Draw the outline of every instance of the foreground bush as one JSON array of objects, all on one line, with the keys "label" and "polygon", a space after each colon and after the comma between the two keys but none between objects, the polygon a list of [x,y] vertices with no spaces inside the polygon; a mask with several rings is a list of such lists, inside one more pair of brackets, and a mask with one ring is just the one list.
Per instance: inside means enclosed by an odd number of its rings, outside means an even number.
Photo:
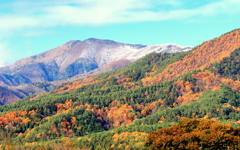
[{"label": "foreground bush", "polygon": [[188,149],[209,149],[213,150],[220,149],[240,149],[240,128],[233,128],[232,126],[208,120],[191,119],[187,119],[180,122],[172,127],[159,129],[159,130],[154,132],[150,132],[147,138],[145,145],[148,149],[177,149],[181,150]]}]

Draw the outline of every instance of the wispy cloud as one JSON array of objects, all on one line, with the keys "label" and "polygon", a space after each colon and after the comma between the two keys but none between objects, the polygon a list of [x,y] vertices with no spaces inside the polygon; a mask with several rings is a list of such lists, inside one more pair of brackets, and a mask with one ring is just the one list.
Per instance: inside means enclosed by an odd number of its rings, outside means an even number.
[{"label": "wispy cloud", "polygon": [[[9,8],[9,14],[0,13],[0,31],[13,31],[22,29],[45,28],[57,26],[78,25],[99,25],[119,23],[153,21],[176,20],[176,19],[181,20],[188,19],[192,17],[199,16],[207,17],[225,13],[239,13],[240,0],[223,0],[206,4],[200,7],[192,9],[181,9],[181,7],[176,7],[184,4],[182,1],[178,0],[161,1],[157,2],[152,0],[147,1],[145,0],[123,0],[119,1],[107,0],[71,0],[67,1],[63,0],[55,0],[49,1],[45,0],[41,1],[23,1],[25,0],[7,4],[4,4],[5,8]],[[167,5],[172,6],[172,9],[166,10],[161,10],[161,5]]]},{"label": "wispy cloud", "polygon": [[206,19],[210,20],[216,16],[229,15],[228,20],[231,16],[235,16],[230,19],[239,19],[240,7],[240,0],[216,0],[212,1],[206,0],[201,1],[201,5],[197,5],[193,8],[187,7],[189,0],[122,0],[118,1],[110,0],[54,0],[42,0],[38,1],[26,0],[16,0],[13,2],[0,3],[0,54],[0,66],[9,60],[11,49],[8,43],[8,37],[19,35],[22,37],[35,37],[50,34],[54,34],[51,27],[62,26],[72,26],[70,25],[79,26],[102,26],[108,24],[114,24],[138,22],[175,20],[200,22]]},{"label": "wispy cloud", "polygon": [[4,66],[4,64],[5,66],[8,61],[9,63],[9,58],[12,56],[10,55],[11,53],[10,49],[7,47],[9,47],[7,42],[1,42],[0,45],[0,67]]}]

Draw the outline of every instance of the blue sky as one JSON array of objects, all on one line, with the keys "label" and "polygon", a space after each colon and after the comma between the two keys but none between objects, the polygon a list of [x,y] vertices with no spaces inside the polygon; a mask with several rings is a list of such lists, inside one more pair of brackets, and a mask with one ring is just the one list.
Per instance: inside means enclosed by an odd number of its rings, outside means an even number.
[{"label": "blue sky", "polygon": [[19,59],[46,51],[63,44],[71,40],[83,40],[93,37],[93,38],[108,39],[131,44],[137,44],[154,45],[168,43],[174,43],[185,46],[196,46],[204,41],[212,39],[219,36],[224,33],[240,27],[240,0],[119,0],[34,0],[0,0],[0,66],[5,62],[11,63]]}]

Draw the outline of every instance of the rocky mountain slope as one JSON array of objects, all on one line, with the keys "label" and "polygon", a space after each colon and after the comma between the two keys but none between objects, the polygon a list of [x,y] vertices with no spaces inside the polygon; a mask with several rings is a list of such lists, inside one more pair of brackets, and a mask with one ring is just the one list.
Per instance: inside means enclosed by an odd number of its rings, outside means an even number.
[{"label": "rocky mountain slope", "polygon": [[185,47],[174,44],[167,44],[152,46],[126,44],[109,40],[104,40],[91,38],[83,41],[71,41],[61,46],[37,55],[22,59],[14,63],[14,64],[3,67],[0,68],[0,85],[11,85],[16,86],[25,83],[60,80],[69,78],[79,74],[83,74],[98,68],[102,68],[112,62],[122,60],[130,61],[134,61],[144,56],[149,53],[154,52],[177,52],[190,50],[192,47],[189,46]]},{"label": "rocky mountain slope", "polygon": [[[47,92],[62,83],[72,81],[86,77],[90,75],[99,74],[108,71],[123,67],[133,62],[149,53],[154,52],[166,52],[170,53],[190,50],[192,47],[188,46],[186,47],[180,46],[176,44],[165,44],[152,46],[128,44],[113,41],[109,40],[104,40],[91,38],[83,41],[70,41],[63,45],[48,51],[26,58],[22,59],[18,61],[13,64],[5,66],[0,68],[0,86],[8,86],[7,89],[10,90],[14,89],[14,93],[20,96],[14,96],[14,100],[12,95],[8,101],[6,96],[4,104],[6,104],[29,95]],[[40,89],[37,87],[30,84],[28,88],[26,84],[33,83],[36,82],[51,82],[52,86],[49,86],[52,88],[47,88],[43,87]],[[31,90],[25,90],[27,89],[33,89]],[[24,86],[20,86],[24,84]]]}]

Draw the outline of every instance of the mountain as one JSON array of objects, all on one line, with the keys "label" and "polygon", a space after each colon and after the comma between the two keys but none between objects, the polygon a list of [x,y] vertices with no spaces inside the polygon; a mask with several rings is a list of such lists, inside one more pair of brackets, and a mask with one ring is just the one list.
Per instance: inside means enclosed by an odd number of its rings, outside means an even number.
[{"label": "mountain", "polygon": [[11,103],[15,101],[15,99],[24,98],[24,96],[16,94],[15,92],[6,88],[2,87],[0,87],[0,92],[1,90],[0,95],[0,104],[3,105],[9,103]]},{"label": "mountain", "polygon": [[[7,87],[10,92],[13,88],[15,90],[11,92],[17,95],[5,95],[3,104],[7,104],[30,95],[48,92],[62,83],[68,82],[87,77],[87,76],[101,73],[123,67],[152,52],[170,52],[168,53],[191,50],[189,49],[193,48],[189,46],[185,47],[174,44],[165,44],[153,46],[149,46],[137,44],[128,44],[112,41],[91,38],[83,41],[75,40],[53,49],[27,58],[22,59],[10,65],[0,68],[0,86]],[[52,84],[49,88],[42,87],[40,88],[28,83],[33,83],[35,82],[46,82],[45,85]],[[31,90],[25,90],[27,89],[33,89]],[[15,86],[17,87],[10,87]]]},{"label": "mountain", "polygon": [[17,100],[21,99],[30,95],[33,95],[48,92],[55,88],[56,88],[56,86],[52,84],[48,83],[36,82],[35,83],[19,85],[20,86],[15,86],[1,87],[0,85],[0,104],[3,105],[12,103],[16,101]]},{"label": "mountain", "polygon": [[[205,42],[189,51],[173,53],[159,53],[153,52],[124,67],[114,70],[63,84],[50,92],[37,95],[32,95],[8,105],[0,106],[0,130],[3,134],[1,141],[2,147],[7,147],[12,146],[12,149],[56,149],[60,147],[66,149],[161,149],[239,149],[240,123],[240,64],[240,29],[236,29],[217,38]],[[114,63],[108,67],[113,67],[117,64]],[[18,145],[11,144],[11,142],[20,144]]]},{"label": "mountain", "polygon": [[109,40],[104,40],[91,38],[83,41],[71,41],[61,46],[37,55],[22,59],[14,63],[14,64],[3,67],[0,68],[0,74],[1,72],[0,81],[0,85],[9,85],[16,86],[25,83],[60,80],[69,78],[79,74],[83,74],[98,68],[102,68],[112,62],[120,60],[134,61],[144,56],[149,53],[154,52],[173,52],[186,51],[191,49],[193,47],[185,47],[174,44],[167,44],[152,46],[140,45],[126,44]]}]

